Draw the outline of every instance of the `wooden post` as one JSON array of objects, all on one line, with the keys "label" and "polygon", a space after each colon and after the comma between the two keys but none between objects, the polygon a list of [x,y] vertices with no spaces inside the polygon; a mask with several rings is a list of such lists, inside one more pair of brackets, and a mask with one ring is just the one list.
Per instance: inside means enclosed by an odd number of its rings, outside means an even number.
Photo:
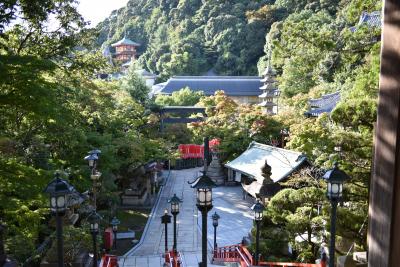
[{"label": "wooden post", "polygon": [[399,114],[400,106],[400,0],[386,0],[384,4],[384,22],[382,36],[381,65],[377,127],[376,131],[373,173],[371,183],[369,213],[369,218],[368,241],[369,245],[368,258],[368,266],[373,267],[399,266],[400,244],[400,131],[400,118]]}]

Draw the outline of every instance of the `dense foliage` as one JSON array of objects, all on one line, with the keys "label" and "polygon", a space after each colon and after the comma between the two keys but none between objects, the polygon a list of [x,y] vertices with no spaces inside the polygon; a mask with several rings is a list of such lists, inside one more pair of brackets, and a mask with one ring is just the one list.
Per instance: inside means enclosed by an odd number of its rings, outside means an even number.
[{"label": "dense foliage", "polygon": [[190,126],[194,138],[199,144],[204,136],[208,136],[212,138],[217,138],[221,140],[221,143],[218,148],[225,153],[226,159],[233,159],[242,153],[248,146],[251,141],[255,141],[266,144],[271,142],[272,137],[277,137],[282,126],[278,121],[271,116],[265,114],[260,107],[252,105],[240,105],[227,96],[223,91],[217,91],[214,96],[203,97],[197,105],[206,107],[207,117],[204,122],[192,123]]},{"label": "dense foliage", "polygon": [[[278,1],[271,5],[267,5],[250,15],[267,21],[276,20],[266,37],[265,56],[261,58],[258,64],[261,72],[269,59],[278,73],[279,87],[282,92],[284,104],[278,117],[289,130],[288,147],[305,153],[314,165],[323,169],[331,168],[334,161],[338,161],[340,165],[352,178],[345,188],[344,206],[339,207],[338,224],[338,245],[336,249],[345,254],[351,247],[353,251],[366,249],[366,225],[368,201],[368,187],[371,174],[372,146],[373,125],[376,119],[376,110],[379,68],[380,28],[365,24],[357,25],[359,17],[363,11],[369,12],[380,10],[380,1],[354,1]],[[281,233],[277,237],[280,243],[283,235],[295,250],[295,255],[299,261],[312,261],[319,256],[318,247],[330,238],[323,233],[330,228],[330,224],[321,227],[321,219],[329,222],[329,203],[323,195],[320,182],[300,186],[286,185],[294,189],[283,190],[270,201],[266,213],[269,218],[264,223],[264,255],[273,257],[268,251],[275,251],[277,256],[282,256],[282,251],[277,251],[271,240],[271,233]],[[308,109],[307,100],[311,98],[317,98],[324,94],[340,91],[341,100],[330,116],[324,114],[318,118],[304,118],[303,113]],[[341,146],[342,152],[338,153],[334,151],[334,146]],[[356,31],[349,28],[356,25]],[[319,204],[319,213],[315,213]],[[308,179],[306,174],[302,179]],[[353,241],[355,246],[349,246]]]},{"label": "dense foliage", "polygon": [[100,32],[99,44],[108,45],[122,38],[126,34],[131,39],[142,44],[138,51],[142,54],[139,60],[145,68],[153,72],[158,73],[164,78],[174,75],[191,75],[204,73],[211,69],[218,74],[231,75],[253,75],[257,73],[256,64],[259,57],[263,54],[264,36],[270,22],[262,20],[246,20],[246,12],[256,10],[270,1],[265,0],[259,1],[250,0],[230,1],[212,1],[190,0],[181,1],[175,0],[171,1],[145,0],[130,0],[126,7],[113,11],[109,18],[98,25]]},{"label": "dense foliage", "polygon": [[[107,199],[113,196],[113,191],[117,190],[114,180],[120,176],[124,176],[129,168],[133,168],[151,159],[164,157],[164,141],[156,138],[147,138],[140,129],[147,123],[144,107],[140,104],[145,97],[140,92],[141,84],[128,76],[121,86],[112,82],[102,82],[94,80],[96,70],[104,69],[106,65],[100,53],[94,52],[95,31],[84,28],[86,24],[76,11],[74,1],[70,0],[50,1],[7,1],[7,13],[0,15],[0,81],[0,220],[7,225],[6,252],[22,262],[34,254],[34,250],[55,228],[46,226],[49,220],[48,199],[42,191],[53,176],[55,170],[62,170],[63,176],[81,192],[91,188],[88,168],[83,158],[89,150],[96,147],[102,150],[99,168],[102,173],[102,183],[99,207],[107,205]],[[21,11],[22,18],[16,22],[17,10]],[[52,24],[49,24],[50,13],[52,18]],[[152,128],[146,127],[146,134]],[[7,27],[8,23],[14,24]]]}]

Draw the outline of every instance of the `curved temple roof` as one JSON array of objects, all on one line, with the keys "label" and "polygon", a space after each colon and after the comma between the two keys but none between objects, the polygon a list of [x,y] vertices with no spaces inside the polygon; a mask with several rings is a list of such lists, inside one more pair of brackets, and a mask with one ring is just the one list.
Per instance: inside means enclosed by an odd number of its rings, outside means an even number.
[{"label": "curved temple roof", "polygon": [[115,43],[114,43],[110,45],[114,47],[118,46],[125,45],[140,46],[140,44],[133,41],[125,37],[124,38]]},{"label": "curved temple roof", "polygon": [[249,145],[249,148],[238,157],[225,165],[226,167],[242,173],[255,180],[249,185],[243,185],[244,189],[254,196],[258,193],[263,183],[264,178],[261,169],[264,165],[266,161],[271,167],[272,176],[271,177],[275,183],[281,181],[286,178],[298,168],[306,161],[306,157],[301,153],[276,147],[254,142]]},{"label": "curved temple roof", "polygon": [[311,109],[304,114],[307,116],[313,116],[317,117],[319,115],[323,113],[329,113],[335,108],[337,104],[340,100],[340,92],[337,92],[333,93],[324,95],[320,98],[314,99],[310,99],[309,102]]},{"label": "curved temple roof", "polygon": [[218,90],[222,90],[229,96],[258,96],[260,93],[259,88],[263,85],[260,81],[260,77],[256,76],[176,76],[171,78],[167,81],[165,85],[159,92],[161,94],[170,94],[183,88],[188,87],[194,91],[203,91],[205,95],[212,95]]}]

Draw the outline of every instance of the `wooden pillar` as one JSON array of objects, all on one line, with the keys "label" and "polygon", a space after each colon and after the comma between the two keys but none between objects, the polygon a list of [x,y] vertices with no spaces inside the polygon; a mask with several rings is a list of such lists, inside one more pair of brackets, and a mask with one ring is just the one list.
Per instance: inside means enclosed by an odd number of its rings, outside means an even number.
[{"label": "wooden pillar", "polygon": [[400,128],[399,117],[400,105],[400,0],[386,0],[384,4],[384,21],[382,39],[380,83],[377,125],[375,139],[375,148],[373,172],[371,183],[369,213],[369,218],[368,241],[369,245],[368,258],[368,267],[399,266],[400,258]]}]

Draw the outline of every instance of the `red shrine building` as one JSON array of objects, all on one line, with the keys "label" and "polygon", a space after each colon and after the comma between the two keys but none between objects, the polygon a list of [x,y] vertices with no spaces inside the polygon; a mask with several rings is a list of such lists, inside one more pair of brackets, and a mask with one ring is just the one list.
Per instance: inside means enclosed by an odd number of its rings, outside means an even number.
[{"label": "red shrine building", "polygon": [[115,43],[110,46],[115,47],[116,51],[114,55],[116,60],[120,61],[125,62],[136,59],[137,51],[136,53],[136,48],[140,46],[141,45],[129,39],[125,36],[124,38]]}]

